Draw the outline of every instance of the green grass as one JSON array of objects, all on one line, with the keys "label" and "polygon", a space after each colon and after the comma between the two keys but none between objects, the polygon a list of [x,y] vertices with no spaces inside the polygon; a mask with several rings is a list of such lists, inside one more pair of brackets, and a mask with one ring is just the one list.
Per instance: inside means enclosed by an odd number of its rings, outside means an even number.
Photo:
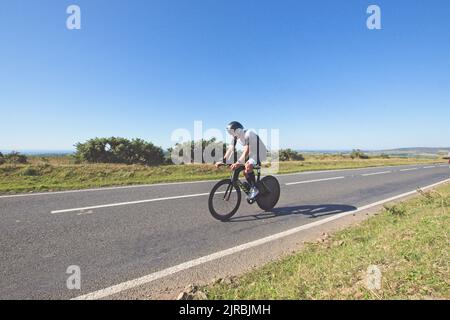
[{"label": "green grass", "polygon": [[[27,165],[18,165],[6,164],[0,165],[0,193],[10,193],[64,190],[137,184],[148,184],[166,182],[173,182],[203,180],[215,180],[230,176],[226,168],[217,169],[211,165],[171,165],[155,167],[147,167],[139,165],[93,164],[77,164],[69,157],[31,157]],[[289,173],[314,170],[320,170],[369,167],[389,165],[399,165],[436,162],[436,159],[416,158],[393,158],[389,159],[373,158],[365,160],[354,160],[340,156],[324,155],[317,155],[313,156],[307,156],[305,161],[280,162],[280,173]]]},{"label": "green grass", "polygon": [[[435,191],[422,193],[419,197],[398,205],[387,207],[377,215],[359,224],[336,233],[324,242],[310,243],[298,253],[276,262],[270,263],[255,271],[238,278],[231,284],[215,284],[202,289],[209,299],[450,299],[450,187],[448,183]],[[380,290],[370,290],[365,286],[366,270],[371,265],[376,265],[382,272],[382,285]]]}]

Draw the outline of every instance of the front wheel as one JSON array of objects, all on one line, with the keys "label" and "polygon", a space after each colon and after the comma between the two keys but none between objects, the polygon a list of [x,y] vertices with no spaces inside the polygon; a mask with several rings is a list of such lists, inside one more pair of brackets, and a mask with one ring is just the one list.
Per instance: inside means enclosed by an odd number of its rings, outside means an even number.
[{"label": "front wheel", "polygon": [[210,212],[213,217],[218,220],[223,221],[227,221],[236,213],[239,208],[241,200],[241,193],[240,189],[233,185],[230,179],[224,179],[217,183],[213,188],[210,194],[208,203]]}]

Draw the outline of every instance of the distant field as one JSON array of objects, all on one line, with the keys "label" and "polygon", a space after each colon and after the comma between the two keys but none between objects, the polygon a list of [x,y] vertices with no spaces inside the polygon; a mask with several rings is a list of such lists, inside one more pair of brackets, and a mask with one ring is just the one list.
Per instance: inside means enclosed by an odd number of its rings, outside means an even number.
[{"label": "distant field", "polygon": [[[307,244],[300,252],[262,267],[226,283],[218,283],[200,289],[207,294],[207,299],[251,299],[313,299],[377,299],[450,299],[450,253],[448,249],[450,244],[450,183],[433,191],[424,193],[419,197],[394,206],[388,206],[376,216],[370,218],[359,225],[345,229],[321,241]],[[368,266],[376,265],[381,274],[380,287],[368,288],[366,284]]]},{"label": "distant field", "polygon": [[[29,164],[21,165],[14,165],[8,164],[0,165],[0,193],[10,193],[64,190],[124,185],[203,180],[214,180],[229,176],[226,168],[217,169],[211,165],[170,165],[154,167],[147,167],[139,165],[99,164],[78,164],[69,156],[59,156],[57,157],[29,157]],[[333,155],[306,155],[304,161],[280,162],[280,173],[290,173],[306,171],[371,167],[393,165],[402,165],[437,162],[437,159],[423,158],[392,158],[388,159],[378,158],[372,158],[363,160]]]}]

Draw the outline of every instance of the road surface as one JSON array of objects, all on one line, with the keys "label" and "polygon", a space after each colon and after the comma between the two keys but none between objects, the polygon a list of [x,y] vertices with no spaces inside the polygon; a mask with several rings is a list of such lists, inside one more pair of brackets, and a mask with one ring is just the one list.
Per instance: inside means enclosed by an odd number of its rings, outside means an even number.
[{"label": "road surface", "polygon": [[[385,167],[290,174],[278,176],[282,189],[280,201],[272,214],[263,213],[255,206],[250,206],[244,201],[236,216],[230,222],[224,223],[215,220],[210,216],[207,206],[208,193],[216,181],[138,186],[12,196],[0,196],[0,272],[0,299],[71,299],[177,266],[181,264],[344,212],[351,211],[369,204],[449,179],[450,169],[444,164]],[[68,266],[79,266],[82,274],[82,290],[68,290],[66,286]]]}]

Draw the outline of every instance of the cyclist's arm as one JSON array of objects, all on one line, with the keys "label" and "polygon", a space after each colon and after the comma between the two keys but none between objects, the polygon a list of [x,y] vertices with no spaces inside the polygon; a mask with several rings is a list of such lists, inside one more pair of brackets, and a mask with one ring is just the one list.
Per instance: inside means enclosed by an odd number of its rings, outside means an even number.
[{"label": "cyclist's arm", "polygon": [[227,161],[231,156],[234,151],[234,149],[233,145],[230,145],[226,151],[226,152],[223,158],[223,163],[227,163]]},{"label": "cyclist's arm", "polygon": [[243,152],[241,156],[238,160],[238,163],[241,164],[245,164],[245,160],[249,154],[250,148],[250,146],[249,145],[245,145],[243,149]]}]

